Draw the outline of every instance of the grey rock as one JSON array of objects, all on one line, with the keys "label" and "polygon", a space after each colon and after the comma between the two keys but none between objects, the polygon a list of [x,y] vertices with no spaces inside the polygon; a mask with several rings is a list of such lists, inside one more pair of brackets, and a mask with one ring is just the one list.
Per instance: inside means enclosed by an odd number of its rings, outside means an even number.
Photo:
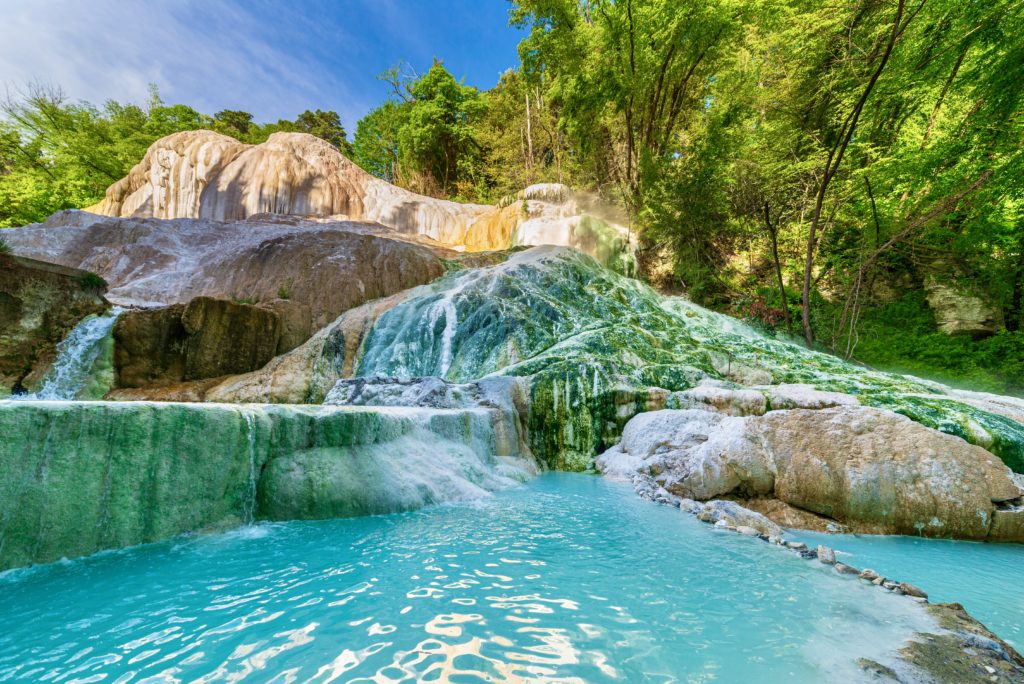
[{"label": "grey rock", "polygon": [[826,564],[833,565],[836,563],[835,553],[831,548],[821,545],[819,545],[816,550],[816,554],[819,561]]},{"label": "grey rock", "polygon": [[927,593],[918,587],[906,582],[901,582],[898,586],[904,594],[917,598],[922,598],[927,599]]},{"label": "grey rock", "polygon": [[859,573],[858,569],[844,563],[840,562],[836,562],[834,566],[837,572],[841,574],[857,575]]}]

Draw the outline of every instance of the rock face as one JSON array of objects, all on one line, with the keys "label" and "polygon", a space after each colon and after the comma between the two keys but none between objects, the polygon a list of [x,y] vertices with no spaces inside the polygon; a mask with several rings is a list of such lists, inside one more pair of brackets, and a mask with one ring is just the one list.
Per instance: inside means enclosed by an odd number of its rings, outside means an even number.
[{"label": "rock face", "polygon": [[187,531],[226,526],[256,518],[275,519],[318,518],[403,511],[431,503],[472,498],[523,479],[536,472],[534,462],[523,447],[516,425],[502,426],[503,414],[483,409],[448,411],[408,408],[313,407],[243,407],[206,404],[0,401],[0,522],[0,570],[162,539]]},{"label": "rock face", "polygon": [[958,287],[954,283],[940,280],[931,275],[925,278],[925,288],[928,304],[934,311],[939,329],[949,335],[965,334],[975,337],[983,337],[997,332],[1002,326],[1002,317],[999,310],[979,297],[971,294]]},{"label": "rock face", "polygon": [[14,388],[36,389],[56,354],[56,347],[80,320],[89,315],[100,313],[110,307],[103,297],[104,285],[87,272],[58,265],[0,253],[0,396],[9,395]]},{"label": "rock face", "polygon": [[665,410],[642,414],[627,423],[621,442],[598,457],[598,467],[608,475],[652,481],[674,495],[701,500],[730,496],[744,498],[773,497],[788,505],[836,520],[856,531],[1007,541],[1024,541],[1013,525],[1000,522],[1001,510],[1024,495],[1009,469],[987,451],[889,412],[866,407],[845,406],[815,410],[801,409],[772,411],[762,415],[738,417],[705,410]]},{"label": "rock face", "polygon": [[114,360],[118,388],[158,387],[188,381],[214,378],[251,371],[263,367],[278,351],[282,332],[281,317],[271,309],[205,297],[199,297],[184,305],[129,311],[121,316],[114,330],[115,347]]},{"label": "rock face", "polygon": [[155,142],[129,175],[109,188],[103,201],[86,211],[116,217],[197,218],[228,222],[265,214],[336,217],[376,222],[400,232],[427,236],[447,246],[473,251],[504,249],[516,244],[555,244],[575,247],[609,264],[631,262],[635,242],[621,217],[602,207],[592,197],[576,195],[563,185],[535,185],[498,207],[458,203],[417,195],[369,175],[324,140],[302,133],[275,133],[263,144],[252,146],[210,131],[193,131],[174,134]]},{"label": "rock face", "polygon": [[201,296],[261,303],[284,300],[298,308],[297,319],[308,315],[315,330],[358,304],[434,280],[446,271],[435,246],[407,238],[377,226],[346,221],[311,221],[282,217],[263,217],[230,224],[200,220],[106,219],[81,212],[61,212],[44,223],[10,231],[6,239],[14,252],[97,273],[110,283],[109,298],[117,304],[151,306],[184,303]]}]

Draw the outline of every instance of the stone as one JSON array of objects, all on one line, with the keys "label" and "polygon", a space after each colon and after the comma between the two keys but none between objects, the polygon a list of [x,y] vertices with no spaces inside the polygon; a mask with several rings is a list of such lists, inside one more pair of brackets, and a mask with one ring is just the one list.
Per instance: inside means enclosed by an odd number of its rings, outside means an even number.
[{"label": "stone", "polygon": [[855,406],[859,404],[856,397],[838,392],[822,391],[808,384],[777,384],[751,388],[765,395],[768,410],[809,409],[816,410],[840,406]]},{"label": "stone", "polygon": [[260,302],[257,306],[272,311],[277,314],[280,320],[280,332],[275,355],[281,355],[289,352],[305,343],[313,334],[312,312],[308,304],[281,298],[265,302]]},{"label": "stone", "polygon": [[786,541],[785,544],[788,548],[799,551],[807,549],[807,545],[803,542],[791,541]]},{"label": "stone", "polygon": [[745,536],[756,537],[760,534],[757,530],[751,527],[745,525],[741,525],[736,527],[736,531]]},{"label": "stone", "polygon": [[[85,316],[101,313],[110,307],[104,296],[105,286],[85,271],[0,252],[0,397],[7,396],[15,389],[29,391],[37,389],[57,354],[56,347]],[[4,239],[10,231],[4,230]]]},{"label": "stone", "polygon": [[859,575],[859,570],[856,568],[841,562],[836,562],[834,565],[835,570],[841,574],[855,575]]},{"label": "stone", "polygon": [[673,397],[677,408],[704,408],[732,416],[761,415],[765,413],[767,404],[763,394],[753,390],[732,390],[703,383],[692,389],[677,393]]},{"label": "stone", "polygon": [[993,334],[1002,326],[1002,317],[999,309],[954,280],[941,279],[933,275],[927,275],[924,284],[927,301],[935,314],[939,330],[949,335],[965,334],[974,337],[982,337]]},{"label": "stone", "polygon": [[[845,405],[816,410],[800,409],[770,411],[761,416],[729,416],[702,410],[663,410],[640,414],[627,423],[620,442],[597,459],[600,470],[623,479],[635,473],[641,477],[657,466],[666,491],[698,500],[737,495],[764,511],[773,510],[759,503],[775,499],[788,506],[820,516],[823,523],[834,520],[853,531],[940,536],[974,539],[1024,540],[1024,530],[1009,522],[1014,519],[1007,502],[1022,494],[1008,467],[986,450],[914,422],[903,416],[871,407]],[[1005,523],[992,525],[1005,509]]]},{"label": "stone", "polygon": [[265,305],[279,313],[286,306],[275,301],[285,299],[295,310],[286,316],[289,332],[285,347],[308,335],[305,324],[307,306],[311,332],[324,326],[355,306],[435,280],[446,272],[442,258],[458,256],[437,244],[380,227],[341,219],[304,219],[276,216],[257,216],[243,221],[221,222],[199,219],[107,218],[70,210],[53,215],[44,223],[8,231],[7,241],[16,253],[94,272],[109,282],[109,300],[119,305],[148,307],[184,304],[200,296]]},{"label": "stone", "polygon": [[927,593],[921,589],[914,585],[906,582],[900,582],[899,587],[904,594],[913,597],[927,599]]},{"label": "stone", "polygon": [[879,574],[872,569],[864,569],[859,573],[859,577],[867,581],[873,581],[880,578]]},{"label": "stone", "polygon": [[872,580],[872,584],[873,584],[877,586],[884,586],[885,582],[887,581],[885,577],[878,576]]},{"label": "stone", "polygon": [[207,297],[197,297],[186,305],[181,315],[181,322],[186,334],[184,372],[183,379],[187,381],[242,373],[260,368],[276,355],[280,333],[280,318],[273,310]]},{"label": "stone", "polygon": [[127,310],[119,317],[113,329],[116,386],[120,388],[138,388],[150,386],[160,386],[183,381],[185,371],[185,348],[188,335],[181,321],[184,304],[165,307]]},{"label": "stone", "polygon": [[610,264],[624,256],[631,261],[636,242],[621,211],[557,183],[532,186],[497,206],[458,203],[413,193],[368,174],[328,143],[307,133],[274,133],[263,143],[251,146],[211,131],[189,131],[170,135],[153,143],[140,163],[125,178],[109,187],[104,200],[87,211],[112,217],[197,218],[218,221],[235,221],[266,214],[327,217],[340,215],[352,220],[373,221],[398,232],[426,236],[447,246],[474,251],[505,249],[511,244],[557,244],[574,247]]},{"label": "stone", "polygon": [[819,561],[825,564],[835,565],[836,561],[835,554],[831,548],[821,545],[819,545],[816,550],[816,555]]},{"label": "stone", "polygon": [[130,310],[120,316],[114,327],[114,362],[117,388],[154,388],[242,373],[260,368],[273,358],[278,347],[280,334],[280,319],[277,313],[269,309],[199,296],[186,305]]}]

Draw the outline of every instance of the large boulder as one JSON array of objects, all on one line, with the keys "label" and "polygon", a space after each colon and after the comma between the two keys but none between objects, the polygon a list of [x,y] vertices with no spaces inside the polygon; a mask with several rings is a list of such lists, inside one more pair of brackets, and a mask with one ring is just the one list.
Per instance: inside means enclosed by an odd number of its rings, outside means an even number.
[{"label": "large boulder", "polygon": [[40,382],[56,355],[56,347],[84,317],[102,312],[110,306],[104,298],[104,283],[88,272],[59,265],[0,253],[0,396],[10,394],[13,389],[31,389]]},{"label": "large boulder", "polygon": [[[456,255],[422,238],[412,239],[375,225],[341,220],[309,220],[287,217],[265,216],[229,223],[204,220],[108,219],[81,212],[62,212],[39,224],[6,232],[6,241],[16,253],[98,273],[110,284],[109,299],[126,306],[153,306],[186,303],[199,296],[267,303],[284,299],[300,310],[299,319],[308,315],[314,330],[336,319],[342,312],[368,301],[431,281],[446,273],[442,258]],[[294,323],[301,336],[305,323]]]},{"label": "large boulder", "polygon": [[268,308],[199,296],[185,305],[127,311],[121,316],[114,329],[114,362],[118,388],[164,387],[183,382],[213,378],[249,372],[264,365],[277,354],[281,332],[281,317],[274,311]]},{"label": "large boulder", "polygon": [[626,425],[621,442],[598,457],[598,467],[608,475],[654,483],[675,495],[702,501],[727,496],[760,500],[770,496],[790,506],[845,524],[850,530],[1002,541],[1024,541],[1024,532],[1016,525],[1016,506],[1024,493],[1012,473],[999,459],[983,449],[890,412],[862,406],[841,406],[817,410],[801,409],[770,411],[763,415],[731,416],[708,410],[665,410],[638,415]]},{"label": "large boulder", "polygon": [[999,309],[954,281],[943,280],[929,274],[925,280],[925,292],[928,303],[935,315],[939,330],[950,335],[962,334],[977,337],[983,337],[997,332],[1003,325],[1001,313]]}]

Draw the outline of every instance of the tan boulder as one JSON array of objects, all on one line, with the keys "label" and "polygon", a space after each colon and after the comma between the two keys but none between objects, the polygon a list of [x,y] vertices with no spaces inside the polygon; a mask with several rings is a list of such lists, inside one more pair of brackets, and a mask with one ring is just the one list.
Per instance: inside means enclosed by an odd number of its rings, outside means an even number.
[{"label": "tan boulder", "polygon": [[[701,500],[728,496],[760,502],[753,507],[771,517],[780,510],[786,513],[782,524],[801,521],[788,510],[792,507],[837,521],[852,531],[1024,542],[1024,532],[1013,504],[1024,494],[1008,467],[986,450],[916,423],[903,416],[869,407],[842,406],[818,410],[803,409],[771,411],[761,416],[734,417],[704,410],[667,410],[637,415],[625,428],[621,442],[597,458],[598,468],[610,475],[652,481],[675,495]],[[763,505],[766,498],[778,499],[786,508]]]}]

